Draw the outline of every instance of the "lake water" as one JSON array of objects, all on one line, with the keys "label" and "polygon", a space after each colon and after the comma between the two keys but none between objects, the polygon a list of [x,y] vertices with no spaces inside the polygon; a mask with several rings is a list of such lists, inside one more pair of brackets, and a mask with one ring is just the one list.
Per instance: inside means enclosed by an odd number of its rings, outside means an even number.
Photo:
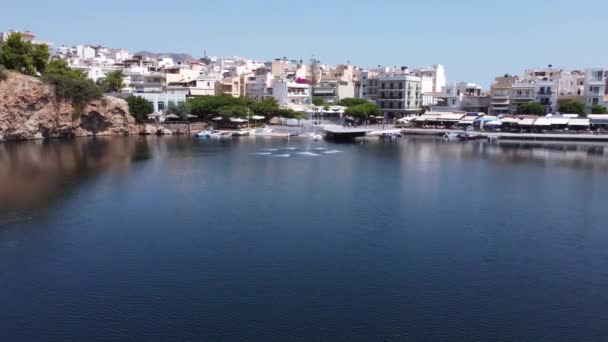
[{"label": "lake water", "polygon": [[335,144],[305,140],[258,139],[199,141],[184,137],[135,137],[0,144],[0,341],[568,341],[608,341],[608,147],[598,146],[463,143],[417,138],[359,144]]}]

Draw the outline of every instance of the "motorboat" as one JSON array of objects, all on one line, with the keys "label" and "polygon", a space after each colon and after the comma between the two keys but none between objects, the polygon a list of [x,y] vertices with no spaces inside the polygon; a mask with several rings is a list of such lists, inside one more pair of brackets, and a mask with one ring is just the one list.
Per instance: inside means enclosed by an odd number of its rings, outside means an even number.
[{"label": "motorboat", "polygon": [[460,134],[456,133],[450,132],[445,132],[447,133],[443,134],[442,139],[446,141],[450,141],[457,140],[459,139],[458,135]]},{"label": "motorboat", "polygon": [[203,130],[205,131],[201,131],[195,134],[195,137],[200,138],[207,138],[211,137],[212,131]]},{"label": "motorboat", "polygon": [[234,132],[233,131],[232,136],[237,136],[235,137],[242,136],[249,136],[250,134],[250,132],[248,131],[236,131],[238,132]]},{"label": "motorboat", "polygon": [[467,133],[459,133],[457,136],[458,139],[462,141],[468,141],[479,140],[484,138],[483,135],[479,134],[466,132]]}]

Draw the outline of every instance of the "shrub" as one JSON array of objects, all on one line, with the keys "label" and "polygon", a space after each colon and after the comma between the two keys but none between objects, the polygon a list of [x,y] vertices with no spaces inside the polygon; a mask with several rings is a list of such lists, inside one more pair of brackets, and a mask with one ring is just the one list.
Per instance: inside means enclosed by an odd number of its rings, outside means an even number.
[{"label": "shrub", "polygon": [[66,75],[50,74],[44,77],[45,82],[53,86],[56,97],[61,100],[70,101],[76,107],[80,107],[94,100],[101,98],[102,94],[98,87],[90,80],[76,79]]},{"label": "shrub", "polygon": [[592,112],[592,114],[606,114],[608,113],[608,109],[604,106],[600,105],[594,105],[591,110]]},{"label": "shrub", "polygon": [[142,123],[147,120],[147,115],[152,113],[154,110],[153,104],[149,101],[143,98],[133,96],[129,96],[126,100],[128,104],[130,114],[139,122]]}]

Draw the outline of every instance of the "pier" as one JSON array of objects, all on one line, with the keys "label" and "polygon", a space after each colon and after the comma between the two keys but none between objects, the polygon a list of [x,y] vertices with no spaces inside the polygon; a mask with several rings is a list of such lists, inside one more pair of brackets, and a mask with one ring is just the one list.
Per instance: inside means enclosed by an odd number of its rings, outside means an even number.
[{"label": "pier", "polygon": [[322,127],[325,134],[327,140],[352,140],[358,137],[363,137],[374,130],[370,128],[360,127],[350,128],[352,127],[345,127],[337,125],[327,125]]}]

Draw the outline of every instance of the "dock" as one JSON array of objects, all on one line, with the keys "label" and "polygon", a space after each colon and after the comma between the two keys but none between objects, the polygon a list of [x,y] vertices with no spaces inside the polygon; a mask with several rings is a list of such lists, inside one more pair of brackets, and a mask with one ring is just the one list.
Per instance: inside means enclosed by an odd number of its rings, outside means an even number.
[{"label": "dock", "polygon": [[374,131],[370,128],[360,127],[345,127],[337,125],[325,125],[322,129],[325,134],[326,139],[331,140],[352,140],[359,137],[364,137],[367,133]]}]

